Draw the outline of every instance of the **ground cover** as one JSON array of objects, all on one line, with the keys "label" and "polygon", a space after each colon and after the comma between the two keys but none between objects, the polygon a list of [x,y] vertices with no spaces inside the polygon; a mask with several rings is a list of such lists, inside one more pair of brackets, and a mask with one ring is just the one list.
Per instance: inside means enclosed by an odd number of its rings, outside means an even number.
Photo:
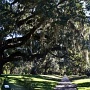
[{"label": "ground cover", "polygon": [[15,86],[19,85],[19,87],[16,87],[20,89],[20,85],[21,86],[25,88],[25,90],[53,90],[53,89],[57,83],[57,82],[59,78],[60,77],[56,78],[54,77],[56,76],[52,77],[54,76],[50,77],[49,76],[51,75],[45,75],[47,76],[41,75],[31,75],[17,76],[19,75],[13,76],[14,75],[10,76],[5,76],[1,77],[2,80],[1,81],[2,83],[5,78],[7,80],[9,85],[11,85],[12,88],[15,88]]},{"label": "ground cover", "polygon": [[[54,88],[61,79],[62,77],[58,75],[22,75],[24,76],[20,75],[22,76],[18,75],[6,75],[8,76],[2,75],[4,76],[0,77],[0,82],[1,84],[0,85],[2,85],[5,78],[7,80],[9,85],[13,88],[17,88],[17,90],[22,90],[23,87],[23,90],[53,90]],[[78,88],[78,90],[90,90],[90,78],[86,78],[86,76],[82,77],[84,76],[69,76],[69,77],[72,82],[73,83],[77,84]]]},{"label": "ground cover", "polygon": [[90,90],[90,78],[86,78],[84,79],[74,80],[73,83],[77,84],[78,88],[78,90]]}]

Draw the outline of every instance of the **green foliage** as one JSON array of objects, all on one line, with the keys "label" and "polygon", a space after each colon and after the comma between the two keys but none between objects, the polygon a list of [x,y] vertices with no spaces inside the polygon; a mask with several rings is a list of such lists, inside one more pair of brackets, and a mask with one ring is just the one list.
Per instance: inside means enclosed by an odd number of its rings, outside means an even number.
[{"label": "green foliage", "polygon": [[[0,30],[0,43],[1,49],[0,47],[0,52],[2,52],[0,55],[1,62],[3,63],[2,66],[6,63],[11,61],[15,70],[15,65],[18,69],[18,71],[21,70],[20,73],[24,73],[28,71],[26,66],[20,62],[21,58],[22,58],[23,61],[27,60],[33,63],[33,67],[37,68],[37,70],[38,74],[41,70],[43,72],[41,73],[48,72],[52,72],[55,68],[60,67],[58,64],[59,61],[62,57],[66,59],[65,64],[65,69],[66,67],[70,69],[68,73],[71,69],[70,68],[74,65],[74,66],[78,65],[79,66],[81,61],[82,62],[84,63],[82,58],[83,54],[81,53],[83,49],[84,49],[83,46],[84,46],[82,42],[85,41],[84,35],[83,28],[84,23],[83,22],[85,18],[84,19],[84,14],[82,8],[82,7],[78,0],[69,0],[61,1],[56,2],[56,0],[29,0],[24,1],[22,0],[16,0],[12,3],[4,3],[0,2],[0,8],[1,6],[0,13],[0,27],[2,27],[2,30]],[[51,58],[55,59],[55,64],[54,62],[55,67],[53,68],[53,66]],[[21,35],[21,37],[17,37],[17,35]],[[76,60],[74,64],[73,64],[73,60]],[[7,36],[8,36],[12,37],[8,39]],[[21,71],[22,67],[25,67],[23,70],[22,69]],[[65,47],[65,49],[62,49],[62,47]],[[18,60],[19,63],[18,64],[16,60]],[[69,67],[69,62],[71,66]],[[28,69],[31,70],[31,68]]]}]

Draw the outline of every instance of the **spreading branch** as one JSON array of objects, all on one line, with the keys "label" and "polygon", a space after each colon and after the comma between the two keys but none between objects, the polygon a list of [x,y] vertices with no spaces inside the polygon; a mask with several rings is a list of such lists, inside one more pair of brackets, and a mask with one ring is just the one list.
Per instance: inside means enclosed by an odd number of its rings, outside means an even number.
[{"label": "spreading branch", "polygon": [[18,37],[17,39],[15,38],[6,40],[4,44],[3,46],[2,44],[2,47],[0,49],[3,50],[10,48],[12,48],[17,47],[23,45],[26,41],[27,43],[28,38],[29,40],[30,38],[35,31],[40,27],[45,20],[46,19],[42,18],[39,20],[39,23],[31,29],[29,33],[28,33],[22,37]]},{"label": "spreading branch", "polygon": [[20,20],[21,21],[16,21],[16,25],[19,27],[24,24],[29,22],[31,18],[33,18],[37,15],[42,13],[39,12],[33,12],[33,14],[24,19]]}]

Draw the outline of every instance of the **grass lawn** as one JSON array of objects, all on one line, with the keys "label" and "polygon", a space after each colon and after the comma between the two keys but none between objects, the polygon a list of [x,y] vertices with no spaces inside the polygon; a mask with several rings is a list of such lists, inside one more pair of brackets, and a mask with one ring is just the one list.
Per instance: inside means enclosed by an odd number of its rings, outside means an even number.
[{"label": "grass lawn", "polygon": [[[2,75],[4,76],[0,77],[0,84],[1,82],[0,86],[2,84],[4,79],[6,78],[6,81],[7,79],[9,86],[10,84],[12,88],[20,88],[20,86],[23,86],[21,88],[25,88],[22,90],[53,90],[55,86],[59,82],[62,77],[58,75],[25,75],[21,76],[15,75],[10,75],[6,76]],[[78,90],[90,90],[90,78],[81,79],[81,77],[78,78],[78,76],[69,76],[70,79],[73,79],[72,82],[73,83],[77,84],[78,88]]]},{"label": "grass lawn", "polygon": [[84,79],[75,80],[72,82],[78,85],[78,90],[90,90],[90,78],[88,78]]},{"label": "grass lawn", "polygon": [[1,81],[2,83],[5,77],[6,79],[9,83],[9,85],[14,84],[14,87],[11,88],[15,88],[15,84],[18,85],[22,86],[26,89],[24,90],[53,90],[53,89],[57,83],[57,82],[60,77],[53,76],[47,75],[31,75],[17,76],[18,75],[14,76],[13,75],[11,76],[3,77],[5,76],[1,77]]}]

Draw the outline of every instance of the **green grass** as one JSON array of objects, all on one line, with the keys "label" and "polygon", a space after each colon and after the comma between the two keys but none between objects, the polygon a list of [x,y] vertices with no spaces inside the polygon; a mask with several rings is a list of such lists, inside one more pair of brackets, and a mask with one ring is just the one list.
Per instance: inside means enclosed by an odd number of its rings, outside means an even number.
[{"label": "green grass", "polygon": [[27,89],[25,90],[53,90],[53,89],[57,83],[57,82],[60,77],[56,78],[58,77],[52,76],[52,77],[49,75],[32,75],[34,76],[30,75],[27,75],[23,76],[10,76],[4,77],[3,75],[2,80],[3,81],[5,77],[8,82],[9,82],[10,86],[12,84],[16,85],[14,84],[22,86],[25,88]]},{"label": "green grass", "polygon": [[[2,84],[4,79],[5,79],[5,77],[8,82],[8,85],[9,83],[12,87],[13,88],[17,87],[15,86],[20,87],[16,85],[19,85],[23,87],[21,88],[25,88],[22,90],[53,90],[57,84],[61,79],[62,77],[58,75],[27,75],[21,76],[15,75],[17,76],[13,75],[10,75],[6,76],[2,75],[4,76],[0,77],[0,84],[1,82],[0,86]],[[82,77],[76,76],[69,76],[69,77],[72,82],[73,83],[77,84],[78,88],[78,90],[90,90],[90,78],[85,78],[81,76]]]},{"label": "green grass", "polygon": [[77,84],[78,88],[78,90],[90,90],[90,78],[88,78],[84,79],[74,80],[73,83]]}]

